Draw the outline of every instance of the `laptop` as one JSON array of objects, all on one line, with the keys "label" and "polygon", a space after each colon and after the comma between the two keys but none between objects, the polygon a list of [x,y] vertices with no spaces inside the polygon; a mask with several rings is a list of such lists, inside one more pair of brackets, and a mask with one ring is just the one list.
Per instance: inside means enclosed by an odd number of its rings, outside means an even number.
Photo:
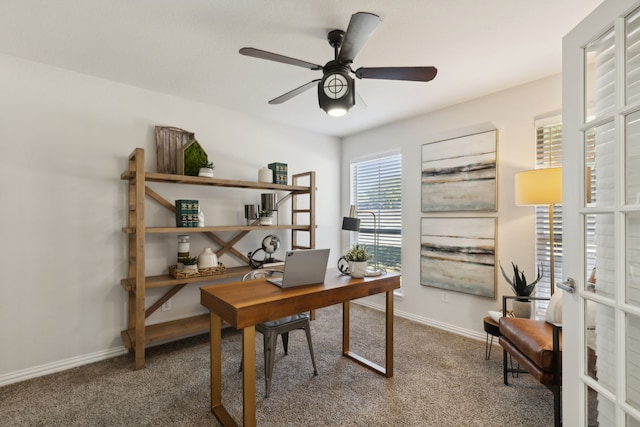
[{"label": "laptop", "polygon": [[287,251],[285,258],[284,272],[282,277],[268,279],[269,282],[283,288],[293,287],[324,282],[327,268],[330,249],[308,249],[304,250]]}]

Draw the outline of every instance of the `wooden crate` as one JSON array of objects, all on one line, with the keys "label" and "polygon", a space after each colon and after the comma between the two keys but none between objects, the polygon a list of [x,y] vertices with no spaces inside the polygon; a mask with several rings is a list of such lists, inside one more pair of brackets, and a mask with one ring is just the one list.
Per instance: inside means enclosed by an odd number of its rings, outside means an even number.
[{"label": "wooden crate", "polygon": [[169,127],[155,126],[156,142],[157,164],[157,173],[177,174],[178,155],[181,148],[192,142],[195,138],[195,133],[174,127]]}]

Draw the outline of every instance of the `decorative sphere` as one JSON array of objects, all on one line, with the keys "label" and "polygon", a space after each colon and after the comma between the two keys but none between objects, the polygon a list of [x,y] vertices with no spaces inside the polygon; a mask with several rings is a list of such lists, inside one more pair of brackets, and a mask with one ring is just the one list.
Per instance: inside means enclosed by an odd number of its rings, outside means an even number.
[{"label": "decorative sphere", "polygon": [[271,254],[275,253],[278,248],[279,248],[281,243],[279,238],[275,235],[268,235],[263,239],[262,243],[262,247],[265,252]]}]

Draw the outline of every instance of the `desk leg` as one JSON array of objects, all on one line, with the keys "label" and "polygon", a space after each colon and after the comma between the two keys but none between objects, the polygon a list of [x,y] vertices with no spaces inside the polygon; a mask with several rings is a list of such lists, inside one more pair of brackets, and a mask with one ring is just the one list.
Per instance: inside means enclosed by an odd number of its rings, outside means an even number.
[{"label": "desk leg", "polygon": [[344,301],[343,304],[343,346],[342,350],[344,356],[348,356],[350,352],[349,350],[350,336],[350,301]]},{"label": "desk leg", "polygon": [[228,426],[237,427],[237,423],[233,419],[222,404],[222,361],[221,342],[222,338],[221,333],[222,322],[220,317],[216,314],[210,311],[210,348],[211,368],[210,372],[211,394],[211,411],[223,426]]},{"label": "desk leg", "polygon": [[349,350],[350,330],[350,301],[343,302],[343,356],[347,357],[370,369],[379,374],[389,378],[393,376],[393,291],[386,292],[385,340],[385,368],[365,358],[354,353]]},{"label": "desk leg", "polygon": [[394,332],[394,298],[393,291],[388,291],[386,294],[386,322],[385,326],[386,332],[386,370],[385,375],[388,379],[393,376],[394,362],[393,364],[394,344],[393,334]]},{"label": "desk leg", "polygon": [[255,343],[255,326],[250,326],[243,329],[243,416],[244,426],[249,427],[256,427],[256,382]]}]

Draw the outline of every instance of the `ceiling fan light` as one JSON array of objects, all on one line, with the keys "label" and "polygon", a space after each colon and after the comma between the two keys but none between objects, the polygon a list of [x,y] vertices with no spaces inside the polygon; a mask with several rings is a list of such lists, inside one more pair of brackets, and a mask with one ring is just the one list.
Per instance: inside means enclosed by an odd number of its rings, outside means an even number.
[{"label": "ceiling fan light", "polygon": [[328,115],[332,116],[333,117],[340,117],[346,115],[348,111],[349,110],[343,107],[332,107],[326,111]]}]

